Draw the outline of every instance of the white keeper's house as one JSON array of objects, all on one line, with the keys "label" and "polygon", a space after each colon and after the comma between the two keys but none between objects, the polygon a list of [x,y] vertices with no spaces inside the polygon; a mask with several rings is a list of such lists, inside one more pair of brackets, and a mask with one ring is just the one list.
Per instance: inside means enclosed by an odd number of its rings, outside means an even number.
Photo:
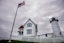
[{"label": "white keeper's house", "polygon": [[25,22],[25,24],[20,26],[19,29],[19,31],[18,31],[20,35],[27,36],[36,36],[37,34],[37,29],[38,31],[37,27],[37,23],[36,25],[30,18]]}]

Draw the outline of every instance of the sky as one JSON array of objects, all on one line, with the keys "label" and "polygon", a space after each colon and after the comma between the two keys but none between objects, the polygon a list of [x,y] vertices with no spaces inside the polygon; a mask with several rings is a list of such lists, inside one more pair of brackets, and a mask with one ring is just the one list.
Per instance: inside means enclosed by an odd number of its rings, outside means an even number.
[{"label": "sky", "polygon": [[18,8],[17,16],[16,19],[14,27],[13,34],[16,35],[18,34],[18,28],[19,26],[24,24],[26,21],[27,20],[30,18],[31,19],[38,25],[38,34],[52,33],[53,32],[50,22],[50,18],[53,17],[57,17],[55,18],[59,19],[59,23],[58,21],[61,31],[64,31],[63,27],[64,29],[64,0],[0,0],[0,40],[2,38],[6,38],[4,39],[9,38],[12,27],[12,25],[14,18],[17,7],[18,4],[24,1],[25,1],[25,5]]}]

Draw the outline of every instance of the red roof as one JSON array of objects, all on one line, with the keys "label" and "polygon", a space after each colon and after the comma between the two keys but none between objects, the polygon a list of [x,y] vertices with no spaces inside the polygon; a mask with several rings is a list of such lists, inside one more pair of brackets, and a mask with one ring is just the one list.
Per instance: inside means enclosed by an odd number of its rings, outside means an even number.
[{"label": "red roof", "polygon": [[23,29],[24,27],[22,24],[19,28],[19,29]]}]

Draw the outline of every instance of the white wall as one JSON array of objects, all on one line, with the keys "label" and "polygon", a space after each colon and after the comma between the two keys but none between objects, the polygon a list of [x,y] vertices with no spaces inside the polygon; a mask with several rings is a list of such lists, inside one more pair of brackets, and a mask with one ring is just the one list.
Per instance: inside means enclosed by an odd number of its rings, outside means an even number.
[{"label": "white wall", "polygon": [[[28,21],[24,26],[24,32],[23,36],[35,36],[36,34],[36,29],[34,23],[33,23],[30,21]],[[32,29],[32,34],[27,34],[27,29]],[[29,23],[32,23],[32,27],[27,27],[28,22]]]},{"label": "white wall", "polygon": [[52,25],[53,32],[55,36],[60,36],[60,31],[61,33],[59,25],[57,21],[52,21],[51,25]]}]

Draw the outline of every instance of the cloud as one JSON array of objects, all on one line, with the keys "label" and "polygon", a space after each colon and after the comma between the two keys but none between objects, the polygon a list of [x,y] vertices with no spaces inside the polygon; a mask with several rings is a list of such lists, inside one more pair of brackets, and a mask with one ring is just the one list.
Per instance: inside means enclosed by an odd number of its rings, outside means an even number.
[{"label": "cloud", "polygon": [[[61,28],[62,31],[64,31],[63,27],[64,29],[64,23],[63,25],[64,21],[64,0],[25,0],[26,4],[18,9],[17,16],[14,28],[14,32],[12,33],[16,34],[18,30],[18,27],[22,24],[29,18],[31,18],[37,25],[38,23],[38,31],[39,29],[38,34],[48,33],[46,32],[52,32],[51,24],[49,23],[49,19],[52,17],[57,17],[59,20],[59,24]],[[2,30],[1,33],[5,34],[5,31],[7,35],[8,34],[9,36],[11,29],[14,17],[18,3],[22,2],[24,0],[0,0],[0,4],[1,2],[0,7],[0,26],[1,28],[0,29]],[[1,34],[0,33],[0,35],[1,35]],[[3,37],[4,37],[4,36],[3,35]]]}]

